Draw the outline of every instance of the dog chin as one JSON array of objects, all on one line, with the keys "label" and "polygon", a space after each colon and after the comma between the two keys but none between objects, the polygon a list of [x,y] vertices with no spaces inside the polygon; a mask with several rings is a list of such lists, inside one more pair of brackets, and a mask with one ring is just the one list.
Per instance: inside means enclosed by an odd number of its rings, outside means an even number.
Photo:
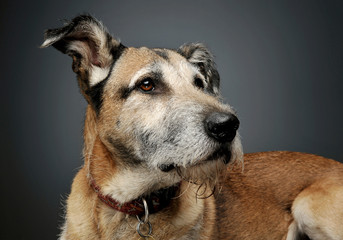
[{"label": "dog chin", "polygon": [[197,164],[187,167],[176,167],[176,171],[182,180],[199,186],[196,195],[201,198],[207,197],[213,194],[217,188],[218,183],[224,169],[226,169],[226,165],[224,162],[227,156],[222,155],[215,160],[213,159],[207,159]]},{"label": "dog chin", "polygon": [[230,162],[231,158],[231,151],[227,147],[225,148],[222,147],[217,149],[203,159],[193,164],[190,164],[186,166],[179,166],[175,164],[163,165],[159,168],[165,172],[170,172],[177,173],[182,180],[199,186],[197,194],[198,197],[206,197],[214,192],[219,181],[219,179],[223,170],[226,169],[226,165]]}]

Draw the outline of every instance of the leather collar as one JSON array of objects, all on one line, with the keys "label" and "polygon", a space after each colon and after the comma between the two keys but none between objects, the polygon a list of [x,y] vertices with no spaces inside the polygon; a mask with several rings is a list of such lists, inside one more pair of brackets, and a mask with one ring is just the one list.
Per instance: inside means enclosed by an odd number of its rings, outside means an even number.
[{"label": "leather collar", "polygon": [[168,206],[172,198],[175,197],[180,188],[181,182],[170,187],[160,189],[148,195],[147,196],[142,196],[129,202],[127,202],[122,204],[117,201],[110,196],[102,193],[101,189],[96,183],[94,179],[90,179],[90,184],[93,189],[97,194],[99,199],[107,205],[112,208],[116,210],[130,215],[134,215],[143,216],[145,212],[143,200],[143,197],[146,201],[148,206],[149,213],[155,213],[159,211]]}]

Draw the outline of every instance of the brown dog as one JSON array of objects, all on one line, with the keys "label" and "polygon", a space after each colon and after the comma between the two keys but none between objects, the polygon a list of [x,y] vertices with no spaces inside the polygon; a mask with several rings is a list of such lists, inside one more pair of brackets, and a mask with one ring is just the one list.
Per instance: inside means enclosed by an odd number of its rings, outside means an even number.
[{"label": "brown dog", "polygon": [[314,155],[289,152],[269,152],[244,155],[244,166],[240,140],[236,132],[240,123],[231,107],[220,102],[219,87],[219,77],[211,53],[201,44],[185,44],[177,50],[138,48],[127,48],[109,34],[100,22],[87,14],[75,18],[63,27],[46,31],[43,47],[52,46],[73,57],[73,69],[77,76],[81,91],[88,103],[84,132],[84,165],[75,178],[67,204],[66,220],[60,239],[140,239],[257,239],[343,239],[343,164]]}]

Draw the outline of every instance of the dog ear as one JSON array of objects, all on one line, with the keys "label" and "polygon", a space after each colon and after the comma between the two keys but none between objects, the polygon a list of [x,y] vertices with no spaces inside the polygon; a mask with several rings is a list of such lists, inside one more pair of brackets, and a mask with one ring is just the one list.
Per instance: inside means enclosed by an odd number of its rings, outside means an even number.
[{"label": "dog ear", "polygon": [[110,35],[100,21],[89,15],[80,15],[68,22],[63,27],[55,29],[50,29],[45,32],[44,38],[45,40],[41,47],[44,48],[50,46],[54,47],[63,53],[71,56],[73,60],[72,67],[73,71],[77,73],[79,85],[82,93],[90,104],[98,110],[101,104],[101,92],[105,81],[110,74],[115,62],[120,56],[125,49],[125,47],[117,40]]},{"label": "dog ear", "polygon": [[181,46],[177,51],[180,54],[186,58],[190,62],[197,66],[199,70],[205,77],[208,81],[213,92],[211,93],[217,94],[219,93],[219,89],[220,77],[215,64],[213,55],[205,45],[201,43],[189,43]]}]

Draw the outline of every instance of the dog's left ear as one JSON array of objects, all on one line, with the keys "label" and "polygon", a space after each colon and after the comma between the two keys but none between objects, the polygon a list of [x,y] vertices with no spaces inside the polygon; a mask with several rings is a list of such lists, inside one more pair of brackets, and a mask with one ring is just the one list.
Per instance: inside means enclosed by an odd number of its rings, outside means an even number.
[{"label": "dog's left ear", "polygon": [[199,70],[205,77],[208,81],[214,94],[219,94],[219,89],[220,77],[215,64],[213,55],[205,45],[201,43],[189,43],[181,46],[177,51],[180,54],[186,58],[190,62],[197,66]]},{"label": "dog's left ear", "polygon": [[101,97],[102,85],[108,77],[116,60],[118,59],[125,48],[121,43],[110,35],[100,21],[89,15],[81,15],[74,18],[63,27],[55,29],[50,29],[46,31],[44,36],[45,40],[41,47],[53,46],[60,51],[72,57],[73,61],[72,68],[75,73],[77,73],[79,85],[82,93],[86,99],[93,107],[96,111],[99,110],[101,103]]}]

